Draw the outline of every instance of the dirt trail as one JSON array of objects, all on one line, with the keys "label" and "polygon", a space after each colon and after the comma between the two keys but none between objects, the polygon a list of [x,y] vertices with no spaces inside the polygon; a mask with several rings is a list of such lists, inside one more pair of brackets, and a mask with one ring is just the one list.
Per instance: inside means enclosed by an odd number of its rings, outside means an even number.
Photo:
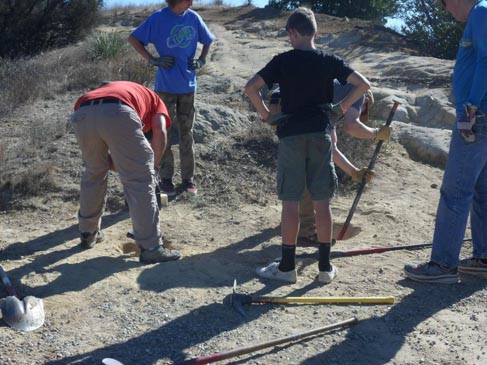
[{"label": "dirt trail", "polygon": [[[315,248],[299,248],[298,282],[290,286],[257,279],[255,269],[280,255],[280,206],[274,194],[269,194],[266,204],[248,203],[243,199],[225,204],[204,204],[205,189],[200,189],[201,198],[175,200],[161,210],[161,226],[168,243],[182,251],[182,260],[158,265],[141,266],[133,254],[122,249],[133,242],[125,236],[132,227],[126,210],[106,214],[102,222],[107,240],[84,252],[78,246],[77,203],[54,200],[43,201],[44,209],[0,213],[0,244],[2,265],[21,294],[41,297],[45,300],[46,324],[38,331],[20,334],[5,326],[0,326],[0,364],[100,364],[104,357],[117,358],[126,365],[171,364],[183,358],[225,351],[286,336],[356,316],[361,321],[355,326],[224,362],[242,364],[486,364],[487,360],[485,340],[487,333],[487,281],[466,276],[455,286],[422,285],[403,279],[402,268],[406,262],[427,260],[429,250],[402,251],[335,259],[339,277],[331,284],[323,287],[314,280],[318,270]],[[393,141],[385,145],[376,164],[376,176],[361,198],[346,240],[337,243],[335,250],[346,250],[427,242],[431,241],[442,170],[411,160],[402,146]],[[263,35],[279,31],[266,28],[274,21],[281,24],[285,18],[269,18],[261,24],[255,19],[247,25],[263,29],[258,32],[243,32],[239,27],[246,13],[241,10],[201,13],[218,37],[207,71],[201,78],[199,102],[225,105],[228,96],[221,90],[223,82],[228,82],[234,93],[239,93],[246,79],[288,43],[281,37],[262,40]],[[247,308],[248,317],[244,319],[222,302],[230,292],[235,278],[242,292],[276,296],[395,296],[396,304],[387,306],[333,305],[258,305]],[[336,234],[349,211],[354,195],[341,192],[332,203]],[[38,109],[35,117],[48,120],[56,117],[51,107]],[[55,104],[64,97],[60,96],[55,100],[41,102]],[[210,147],[198,145],[199,154]],[[467,255],[471,246],[467,244],[462,253]],[[199,169],[209,166],[201,159]],[[242,164],[241,169],[256,167]],[[58,112],[62,117],[69,108]],[[66,135],[72,144],[75,137]]]}]

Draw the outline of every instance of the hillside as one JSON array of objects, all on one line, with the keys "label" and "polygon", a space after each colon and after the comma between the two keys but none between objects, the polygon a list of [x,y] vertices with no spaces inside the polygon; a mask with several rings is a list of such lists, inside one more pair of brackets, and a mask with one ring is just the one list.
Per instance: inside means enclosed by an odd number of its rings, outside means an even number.
[{"label": "hillside", "polygon": [[[339,274],[331,285],[320,286],[314,280],[317,273],[316,248],[299,248],[297,284],[287,285],[258,280],[255,269],[280,256],[280,203],[274,194],[276,139],[250,109],[242,91],[246,81],[274,55],[290,48],[284,27],[287,13],[250,7],[207,7],[195,7],[217,38],[210,51],[210,59],[198,78],[196,141],[198,197],[179,196],[161,211],[161,226],[166,242],[182,251],[182,260],[158,265],[140,266],[131,240],[125,235],[132,228],[117,175],[110,175],[107,208],[102,225],[107,240],[84,252],[78,246],[77,215],[81,158],[68,119],[77,98],[88,86],[88,80],[75,80],[73,66],[52,74],[51,84],[73,85],[65,91],[44,95],[0,117],[0,176],[24,193],[19,196],[4,186],[0,207],[0,262],[21,296],[32,295],[44,299],[47,323],[35,332],[19,333],[2,323],[0,327],[0,364],[101,364],[102,358],[115,358],[127,365],[174,364],[182,359],[241,348],[355,317],[359,319],[358,325],[221,362],[240,364],[486,364],[487,282],[467,275],[455,286],[422,285],[404,279],[402,272],[404,263],[427,260],[430,250],[398,251],[333,259]],[[334,246],[336,251],[405,245],[431,241],[444,163],[448,152],[449,130],[454,118],[449,86],[453,62],[426,57],[415,51],[415,46],[401,35],[359,20],[318,16],[320,47],[338,53],[372,81],[376,103],[372,115],[374,125],[383,124],[395,99],[402,103],[392,123],[394,138],[384,146],[376,165],[376,176],[363,194],[345,239]],[[243,318],[223,300],[231,293],[235,278],[238,291],[267,296],[395,296],[395,305],[253,305],[245,308],[248,317]],[[127,34],[154,9],[128,8],[107,13],[102,29]],[[337,234],[351,207],[356,187],[344,178],[338,196],[333,200],[334,230]],[[359,166],[367,164],[375,145],[351,140],[340,133],[340,147]],[[80,53],[81,44],[41,56],[60,61]],[[471,248],[467,242],[462,253],[468,256]],[[93,67],[80,61],[76,68]]]}]

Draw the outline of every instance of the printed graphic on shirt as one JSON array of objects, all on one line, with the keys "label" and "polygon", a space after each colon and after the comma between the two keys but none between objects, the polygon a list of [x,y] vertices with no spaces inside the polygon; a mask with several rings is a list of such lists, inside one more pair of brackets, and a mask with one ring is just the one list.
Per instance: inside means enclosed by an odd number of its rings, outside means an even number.
[{"label": "printed graphic on shirt", "polygon": [[464,48],[471,47],[473,43],[472,42],[471,40],[467,39],[462,39],[460,42],[460,48]]},{"label": "printed graphic on shirt", "polygon": [[172,48],[177,48],[175,47],[183,48],[187,48],[191,43],[195,36],[196,32],[195,28],[190,26],[184,25],[179,24],[179,25],[174,26],[171,30],[169,37],[167,39],[167,47]]}]

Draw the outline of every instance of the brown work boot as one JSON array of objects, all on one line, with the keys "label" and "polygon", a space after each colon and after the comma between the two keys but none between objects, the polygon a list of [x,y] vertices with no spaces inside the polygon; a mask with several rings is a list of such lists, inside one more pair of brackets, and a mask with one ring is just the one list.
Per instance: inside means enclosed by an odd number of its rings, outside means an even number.
[{"label": "brown work boot", "polygon": [[85,249],[94,248],[95,244],[104,241],[105,238],[102,230],[97,231],[92,233],[88,232],[82,232],[81,235],[81,239],[80,246]]},{"label": "brown work boot", "polygon": [[170,261],[177,260],[182,256],[178,250],[172,250],[168,249],[161,245],[153,249],[142,249],[139,257],[139,261],[144,264],[149,264]]}]

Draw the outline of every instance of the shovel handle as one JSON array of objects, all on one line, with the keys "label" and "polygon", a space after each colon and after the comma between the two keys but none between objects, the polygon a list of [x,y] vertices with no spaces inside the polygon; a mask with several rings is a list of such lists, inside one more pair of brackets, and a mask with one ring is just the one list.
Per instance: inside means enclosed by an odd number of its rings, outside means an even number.
[{"label": "shovel handle", "polygon": [[[347,230],[349,225],[357,206],[363,192],[366,184],[365,175],[360,185],[353,203],[345,222],[342,228],[337,237],[337,240],[342,240]],[[376,160],[380,151],[384,141],[378,141],[376,148],[370,162],[368,166],[368,170],[372,170],[374,168]],[[393,117],[400,103],[395,100],[387,120],[385,126],[389,126],[392,122]]]},{"label": "shovel handle", "polygon": [[251,297],[253,303],[304,303],[327,304],[348,304],[352,303],[363,304],[394,304],[395,301],[393,296],[373,297],[335,297],[331,296],[329,297]]},{"label": "shovel handle", "polygon": [[17,295],[6,273],[0,265],[0,275],[2,279],[2,282],[9,295],[9,296],[13,296],[17,297]]}]

